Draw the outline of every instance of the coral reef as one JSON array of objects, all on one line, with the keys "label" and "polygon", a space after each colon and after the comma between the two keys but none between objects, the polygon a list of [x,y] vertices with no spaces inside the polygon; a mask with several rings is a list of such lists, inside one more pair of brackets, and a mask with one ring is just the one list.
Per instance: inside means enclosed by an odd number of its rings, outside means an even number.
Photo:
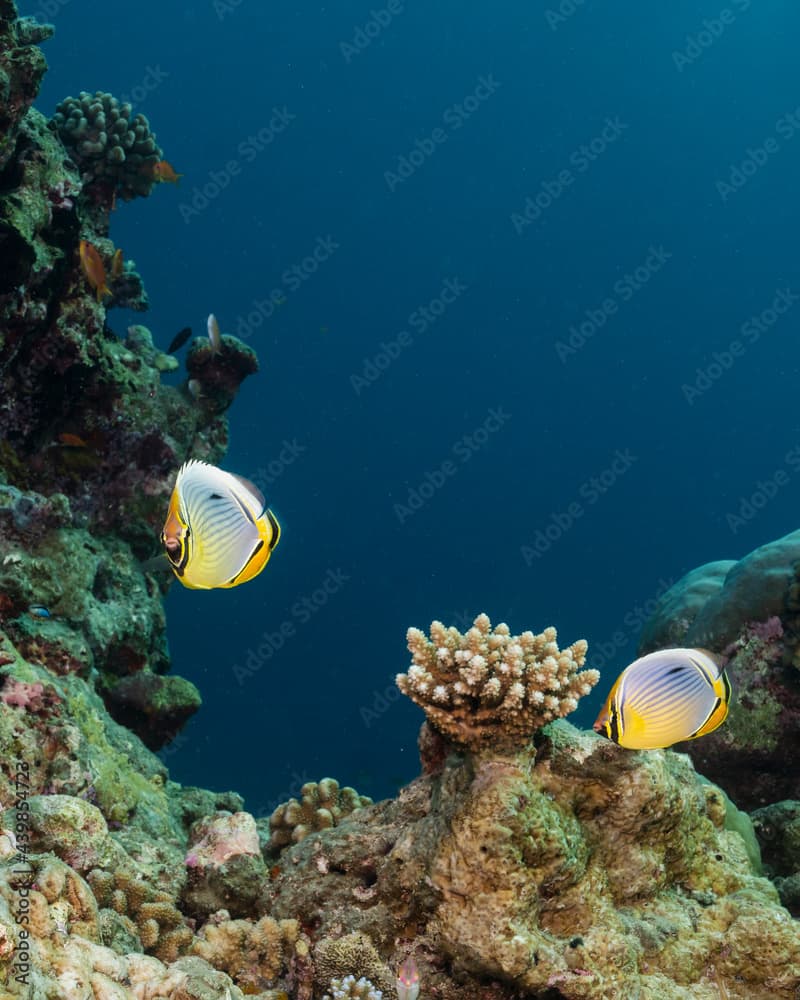
[{"label": "coral reef", "polygon": [[359,809],[372,804],[372,799],[358,794],[355,789],[348,787],[341,788],[335,779],[323,778],[319,783],[309,782],[301,787],[301,800],[293,798],[277,807],[269,818],[270,837],[266,849],[275,856],[285,847],[292,843],[297,843],[313,832],[335,826],[345,817]]},{"label": "coral reef", "polygon": [[[692,751],[738,802],[765,802],[755,821],[770,881],[763,876],[752,825],[717,786],[698,777],[688,756],[669,752],[630,753],[562,720],[597,681],[582,641],[559,651],[554,628],[517,637],[482,614],[465,634],[434,622],[429,636],[409,631],[413,664],[397,683],[427,714],[419,739],[424,772],[394,799],[375,804],[331,779],[305,785],[299,797],[256,822],[237,795],[178,786],[152,751],[172,739],[201,701],[193,685],[170,674],[162,601],[168,580],[149,567],[177,466],[188,456],[219,462],[227,444],[226,411],[245,376],[258,368],[255,355],[233,338],[196,342],[187,356],[188,381],[181,389],[162,384],[162,374],[177,367],[141,325],[118,337],[80,268],[77,243],[87,239],[108,268],[116,250],[107,235],[112,203],[150,192],[158,149],[147,124],[103,93],[63,104],[51,127],[31,106],[45,64],[36,46],[50,29],[17,19],[12,0],[0,0],[0,507],[0,995],[65,1000],[327,1000],[399,996],[401,963],[413,953],[422,998],[494,1000],[790,1000],[800,992],[800,933],[785,905],[798,910],[798,812],[795,774],[800,650],[800,532],[737,563],[704,566],[662,602],[646,642],[686,639],[726,648],[739,700],[726,727]],[[130,261],[112,282],[110,305],[147,304],[143,286]],[[750,800],[735,794],[729,779],[738,771],[751,786]]]},{"label": "coral reef", "polygon": [[[115,715],[155,749],[170,741],[200,705],[199,694],[187,680],[159,677],[170,668],[161,598],[166,578],[144,574],[141,562],[153,555],[176,470],[190,456],[219,462],[227,445],[227,425],[220,408],[205,406],[180,389],[162,383],[162,374],[177,367],[176,360],[157,350],[147,328],[133,325],[122,338],[115,334],[79,265],[79,240],[89,241],[109,272],[115,248],[107,236],[114,196],[146,195],[153,187],[152,165],[161,154],[146,122],[108,95],[83,95],[62,105],[51,126],[31,105],[46,63],[34,43],[51,32],[29,20],[16,21],[14,4],[4,1],[0,26],[0,114],[8,127],[0,146],[0,418],[0,623],[21,656],[56,673],[89,675]],[[109,277],[112,295],[108,305],[146,309],[147,295],[132,261],[126,261],[118,277]],[[227,407],[246,372],[258,367],[253,352],[227,337],[226,358],[242,370],[226,381]]]},{"label": "coral reef", "polygon": [[784,799],[800,799],[800,776],[795,765],[800,747],[800,530],[762,546],[734,564],[716,563],[697,569],[676,583],[662,598],[651,620],[644,626],[639,653],[649,651],[663,641],[684,646],[706,647],[729,658],[726,669],[734,690],[728,720],[718,731],[685,746],[700,772],[722,786],[741,808],[756,809]]},{"label": "coral reef", "polygon": [[0,171],[4,170],[15,149],[20,124],[34,100],[47,67],[44,56],[37,46],[53,34],[53,26],[37,24],[33,18],[18,18],[14,0],[0,0]]},{"label": "coral reef", "polygon": [[480,614],[465,635],[436,621],[431,624],[430,640],[417,628],[408,631],[408,644],[413,662],[407,673],[396,676],[399,689],[424,709],[429,722],[455,744],[473,749],[523,746],[543,724],[575,711],[580,697],[587,694],[600,678],[597,670],[582,670],[588,645],[582,639],[559,651],[556,630],[550,627],[538,636],[529,631],[513,637],[507,625],[501,623],[492,629],[488,616]]},{"label": "coral reef", "polygon": [[[538,746],[513,757],[451,756],[441,774],[418,779],[395,800],[364,809],[342,825],[308,837],[282,854],[279,876],[272,881],[267,903],[274,918],[289,913],[314,914],[316,934],[326,940],[341,927],[358,928],[380,954],[412,936],[417,943],[423,995],[454,997],[469,995],[468,982],[495,983],[493,996],[526,995],[572,998],[651,997],[663,1000],[717,997],[714,975],[723,978],[729,996],[761,1000],[793,997],[800,984],[800,935],[769,882],[753,872],[743,838],[726,828],[724,800],[713,786],[698,781],[687,757],[669,752],[630,753],[559,720],[539,735]],[[351,968],[351,973],[384,986],[367,968]]]}]

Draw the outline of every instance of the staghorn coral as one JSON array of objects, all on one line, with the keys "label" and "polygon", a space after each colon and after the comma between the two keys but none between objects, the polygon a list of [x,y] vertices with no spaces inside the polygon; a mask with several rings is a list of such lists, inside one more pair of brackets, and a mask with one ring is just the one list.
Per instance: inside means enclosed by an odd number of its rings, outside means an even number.
[{"label": "staghorn coral", "polygon": [[353,975],[349,975],[341,979],[332,980],[329,987],[331,994],[325,994],[322,1000],[347,1000],[351,998],[355,1000],[382,1000],[383,992],[375,987],[369,980],[362,977],[357,981]]},{"label": "staghorn coral", "polygon": [[504,747],[512,749],[525,745],[536,731],[548,722],[575,711],[580,697],[587,694],[600,678],[597,670],[582,670],[588,645],[583,639],[560,651],[556,643],[557,633],[551,626],[538,636],[529,631],[513,637],[506,623],[492,628],[488,615],[480,614],[465,635],[434,620],[429,639],[417,628],[408,629],[408,646],[414,660],[407,673],[397,675],[398,688],[424,710],[430,723],[456,744],[474,750]]},{"label": "staghorn coral", "polygon": [[340,787],[336,779],[324,778],[318,783],[310,781],[301,787],[301,801],[293,798],[277,807],[269,818],[270,836],[267,849],[274,856],[290,844],[299,842],[313,832],[338,825],[343,818],[372,803],[369,797],[360,795],[350,786]]},{"label": "staghorn coral", "polygon": [[126,200],[149,194],[156,180],[153,168],[163,155],[146,117],[141,114],[132,115],[131,104],[120,102],[110,94],[98,91],[93,95],[82,91],[78,98],[68,97],[59,104],[51,122],[52,127],[80,169],[85,190],[89,188],[105,189],[110,201],[114,194]]}]

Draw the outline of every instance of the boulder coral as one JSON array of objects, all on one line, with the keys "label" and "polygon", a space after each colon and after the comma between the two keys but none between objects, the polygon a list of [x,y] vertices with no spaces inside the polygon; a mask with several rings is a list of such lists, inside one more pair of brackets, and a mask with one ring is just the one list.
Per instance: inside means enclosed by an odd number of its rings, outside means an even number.
[{"label": "boulder coral", "polygon": [[800,800],[800,776],[795,765],[800,749],[800,531],[794,532],[761,546],[738,561],[709,564],[684,576],[664,595],[650,620],[644,626],[639,653],[648,652],[662,643],[706,648],[727,658],[726,669],[734,690],[727,722],[714,733],[685,745],[699,771],[723,787],[740,808],[757,809],[781,800]]}]

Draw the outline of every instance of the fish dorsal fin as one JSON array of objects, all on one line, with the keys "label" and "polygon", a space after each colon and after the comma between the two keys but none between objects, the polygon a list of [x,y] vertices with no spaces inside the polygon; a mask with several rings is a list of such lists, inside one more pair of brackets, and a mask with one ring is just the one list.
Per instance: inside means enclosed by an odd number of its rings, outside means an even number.
[{"label": "fish dorsal fin", "polygon": [[234,473],[230,473],[231,477],[237,481],[250,496],[256,518],[260,517],[265,511],[267,504],[264,495],[256,485],[246,478]]}]

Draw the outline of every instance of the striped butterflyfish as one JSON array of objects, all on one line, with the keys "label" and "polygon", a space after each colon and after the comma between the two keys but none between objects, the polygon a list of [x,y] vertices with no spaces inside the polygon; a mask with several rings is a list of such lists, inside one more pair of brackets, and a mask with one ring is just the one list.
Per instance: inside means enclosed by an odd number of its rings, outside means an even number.
[{"label": "striped butterflyfish", "polygon": [[175,575],[187,587],[195,589],[230,588],[253,579],[266,565],[280,537],[280,527],[259,489],[248,480],[201,461],[190,460],[180,468],[170,500],[167,518],[161,536],[168,560]]},{"label": "striped butterflyfish", "polygon": [[621,674],[613,686],[593,728],[621,746],[630,749],[646,749],[667,748],[676,743],[706,735],[721,725],[727,717],[731,692],[730,684],[724,670],[713,655],[702,649],[675,648],[653,652],[634,661]]}]

